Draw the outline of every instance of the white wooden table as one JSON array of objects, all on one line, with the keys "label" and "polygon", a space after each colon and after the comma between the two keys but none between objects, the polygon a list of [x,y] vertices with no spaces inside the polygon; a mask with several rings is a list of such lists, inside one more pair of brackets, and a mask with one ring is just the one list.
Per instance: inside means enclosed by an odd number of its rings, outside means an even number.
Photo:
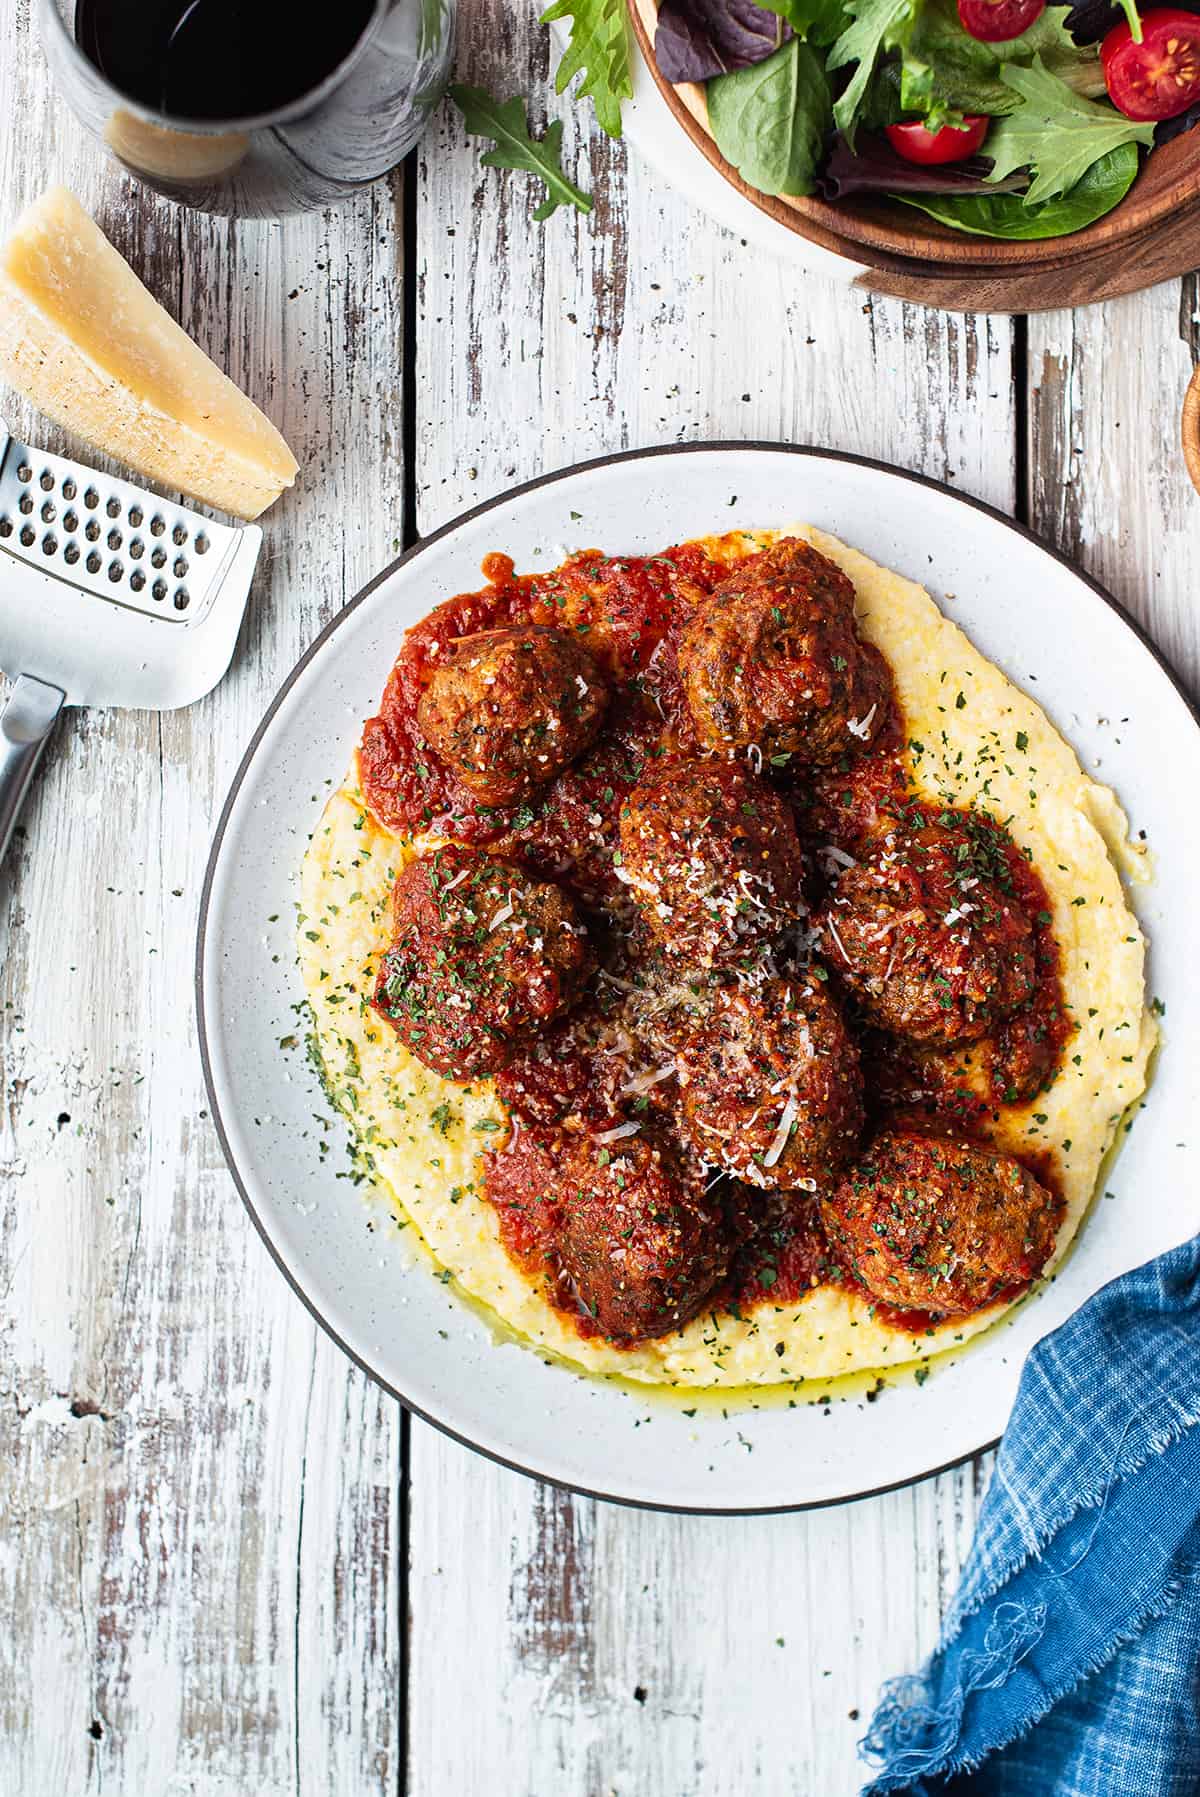
[{"label": "white wooden table", "polygon": [[[414,165],[341,211],[278,225],[233,225],[180,213],[104,163],[52,98],[22,0],[0,38],[0,206],[5,220],[53,179],[72,185],[167,307],[273,415],[302,459],[301,485],[266,520],[267,549],[233,672],[210,700],[181,715],[73,714],[53,746],[0,886],[0,1785],[4,1797],[360,1797],[477,1797],[847,1797],[859,1784],[854,1747],[883,1676],[914,1666],[957,1579],[989,1468],[986,1459],[903,1492],[824,1512],[738,1521],[636,1513],[542,1489],[409,1420],[326,1340],[284,1284],[240,1206],[204,1106],[192,995],[193,938],[202,871],[221,797],[264,705],[318,627],[402,545],[514,482],[612,449],[708,438],[784,439],[864,452],[940,478],[1021,516],[1110,586],[1195,686],[1200,644],[1191,591],[1200,515],[1177,449],[1177,417],[1200,330],[1194,277],[1101,310],[1020,320],[952,317],[851,295],[748,250],[572,113],[567,140],[596,212],[535,225],[527,179],[484,170],[447,107]],[[548,91],[548,40],[522,6],[466,0],[459,70],[501,91]],[[52,449],[55,434],[8,399],[8,421]]]}]

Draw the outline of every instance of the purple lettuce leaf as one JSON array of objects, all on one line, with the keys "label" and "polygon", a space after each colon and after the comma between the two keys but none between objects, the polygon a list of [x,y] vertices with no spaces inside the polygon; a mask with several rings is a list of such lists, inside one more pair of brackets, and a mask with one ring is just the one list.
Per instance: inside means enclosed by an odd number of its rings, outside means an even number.
[{"label": "purple lettuce leaf", "polygon": [[908,162],[894,151],[885,138],[868,133],[859,133],[853,152],[839,134],[817,185],[820,196],[833,202],[859,193],[995,194],[1019,191],[1028,185],[1028,172],[1017,171],[997,183],[986,178],[993,163],[985,156],[976,156],[955,164],[922,166]]},{"label": "purple lettuce leaf", "polygon": [[665,0],[659,10],[654,45],[655,60],[663,77],[671,83],[702,82],[712,77],[761,62],[792,37],[792,30],[779,16],[747,0]]},{"label": "purple lettuce leaf", "polygon": [[1161,121],[1156,125],[1154,137],[1155,145],[1162,145],[1200,124],[1200,103],[1196,103],[1183,113],[1173,118]]},{"label": "purple lettuce leaf", "polygon": [[[1075,0],[1075,4],[1070,4],[1063,22],[1067,30],[1078,45],[1085,46],[1100,42],[1112,28],[1125,19],[1125,13],[1116,0]],[[1200,12],[1200,0],[1171,0],[1172,5],[1189,12]],[[1143,1],[1140,9],[1143,13],[1150,9]]]}]

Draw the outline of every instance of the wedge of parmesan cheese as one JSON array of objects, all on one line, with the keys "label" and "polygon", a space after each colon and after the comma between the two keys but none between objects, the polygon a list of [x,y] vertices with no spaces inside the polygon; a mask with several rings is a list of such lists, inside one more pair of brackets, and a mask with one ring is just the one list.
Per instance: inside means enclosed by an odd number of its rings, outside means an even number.
[{"label": "wedge of parmesan cheese", "polygon": [[70,192],[56,186],[25,210],[0,252],[0,372],[45,415],[148,478],[241,518],[254,519],[293,483],[299,466],[278,430],[165,312]]}]

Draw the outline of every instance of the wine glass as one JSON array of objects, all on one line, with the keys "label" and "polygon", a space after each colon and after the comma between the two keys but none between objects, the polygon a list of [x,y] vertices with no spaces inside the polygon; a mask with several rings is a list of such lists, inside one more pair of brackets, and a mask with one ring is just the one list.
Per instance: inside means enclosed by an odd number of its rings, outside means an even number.
[{"label": "wine glass", "polygon": [[[272,56],[238,54],[235,24],[262,33],[261,1],[225,0],[37,0],[44,53],[73,114],[136,176],[163,194],[199,210],[242,216],[270,216],[325,207],[391,171],[415,144],[448,82],[454,47],[454,0],[340,0],[334,23],[310,24],[305,9],[277,8],[290,22]],[[229,57],[221,59],[221,33],[230,27]]]}]

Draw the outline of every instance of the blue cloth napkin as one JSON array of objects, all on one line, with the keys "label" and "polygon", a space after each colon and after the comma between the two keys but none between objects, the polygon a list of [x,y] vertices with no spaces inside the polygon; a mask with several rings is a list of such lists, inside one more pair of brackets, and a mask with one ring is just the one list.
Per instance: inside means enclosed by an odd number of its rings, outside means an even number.
[{"label": "blue cloth napkin", "polygon": [[861,1750],[879,1769],[865,1791],[875,1797],[1195,1797],[1200,1791],[1200,1427],[1200,1244],[1200,1237],[1108,1285],[1030,1354],[980,1517],[971,1554],[937,1650],[921,1674],[887,1685]]}]

